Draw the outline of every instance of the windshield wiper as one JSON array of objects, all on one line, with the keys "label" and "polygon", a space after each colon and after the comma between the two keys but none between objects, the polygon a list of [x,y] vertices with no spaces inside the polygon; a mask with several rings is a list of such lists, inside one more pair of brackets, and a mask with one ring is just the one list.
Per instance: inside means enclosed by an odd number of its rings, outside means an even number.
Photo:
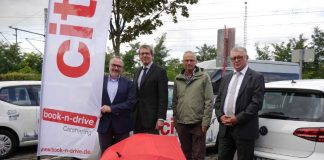
[{"label": "windshield wiper", "polygon": [[286,116],[284,113],[280,112],[267,112],[260,114],[259,117],[264,118],[271,118],[276,119],[291,120],[296,120],[300,119],[298,117],[294,117]]}]

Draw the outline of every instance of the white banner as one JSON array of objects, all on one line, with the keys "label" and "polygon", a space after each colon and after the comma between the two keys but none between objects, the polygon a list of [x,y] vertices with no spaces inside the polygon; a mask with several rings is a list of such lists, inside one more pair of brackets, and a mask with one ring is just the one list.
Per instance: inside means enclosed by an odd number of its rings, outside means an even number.
[{"label": "white banner", "polygon": [[43,68],[40,124],[39,131],[39,136],[38,155],[54,155],[70,157],[88,158],[95,153],[94,147],[98,137],[96,131],[101,104],[101,99],[104,69],[105,52],[112,6],[112,0],[50,0],[48,12],[48,27],[46,37],[46,46]]}]

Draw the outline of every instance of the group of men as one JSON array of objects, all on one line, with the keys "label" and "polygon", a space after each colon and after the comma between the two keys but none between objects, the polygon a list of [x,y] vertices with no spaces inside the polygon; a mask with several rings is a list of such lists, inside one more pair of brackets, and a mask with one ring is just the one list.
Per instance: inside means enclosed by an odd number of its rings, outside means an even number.
[{"label": "group of men", "polygon": [[[258,112],[262,106],[264,87],[264,80],[262,75],[250,69],[247,64],[248,56],[245,48],[241,47],[236,47],[231,50],[230,56],[234,71],[233,74],[228,75],[223,78],[217,96],[216,100],[213,106],[213,89],[209,75],[200,68],[196,66],[197,60],[195,53],[191,51],[186,51],[183,56],[183,70],[175,77],[172,103],[174,123],[180,142],[182,150],[187,160],[201,160],[205,159],[205,145],[206,133],[209,127],[211,120],[213,108],[215,108],[215,113],[220,124],[219,129],[219,160],[232,160],[236,151],[240,160],[253,160],[254,141],[258,136]],[[159,130],[163,128],[164,120],[166,120],[166,116],[168,100],[168,81],[166,70],[153,63],[154,54],[152,48],[148,45],[142,45],[139,49],[139,55],[142,65],[135,73],[133,81],[127,79],[121,76],[124,65],[121,58],[115,57],[110,60],[109,67],[109,75],[104,77],[102,97],[101,117],[99,123],[98,130],[100,146],[102,153],[110,146],[130,136],[129,132],[133,130],[134,134],[141,133],[159,134]]]}]

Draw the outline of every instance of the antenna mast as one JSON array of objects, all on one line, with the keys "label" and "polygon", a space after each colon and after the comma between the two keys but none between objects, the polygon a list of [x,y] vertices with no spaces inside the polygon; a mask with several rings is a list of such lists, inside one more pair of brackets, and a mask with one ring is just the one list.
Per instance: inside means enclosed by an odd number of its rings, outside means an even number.
[{"label": "antenna mast", "polygon": [[245,0],[245,8],[244,23],[244,43],[243,45],[246,49],[247,39],[247,3]]}]

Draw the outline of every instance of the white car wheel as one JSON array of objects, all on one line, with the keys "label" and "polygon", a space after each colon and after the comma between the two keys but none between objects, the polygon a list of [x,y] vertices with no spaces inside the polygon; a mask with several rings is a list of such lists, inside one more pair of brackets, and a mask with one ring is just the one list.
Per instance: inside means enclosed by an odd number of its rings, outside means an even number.
[{"label": "white car wheel", "polygon": [[17,145],[17,141],[12,133],[5,130],[0,130],[0,159],[3,159],[7,157],[16,149]]}]

